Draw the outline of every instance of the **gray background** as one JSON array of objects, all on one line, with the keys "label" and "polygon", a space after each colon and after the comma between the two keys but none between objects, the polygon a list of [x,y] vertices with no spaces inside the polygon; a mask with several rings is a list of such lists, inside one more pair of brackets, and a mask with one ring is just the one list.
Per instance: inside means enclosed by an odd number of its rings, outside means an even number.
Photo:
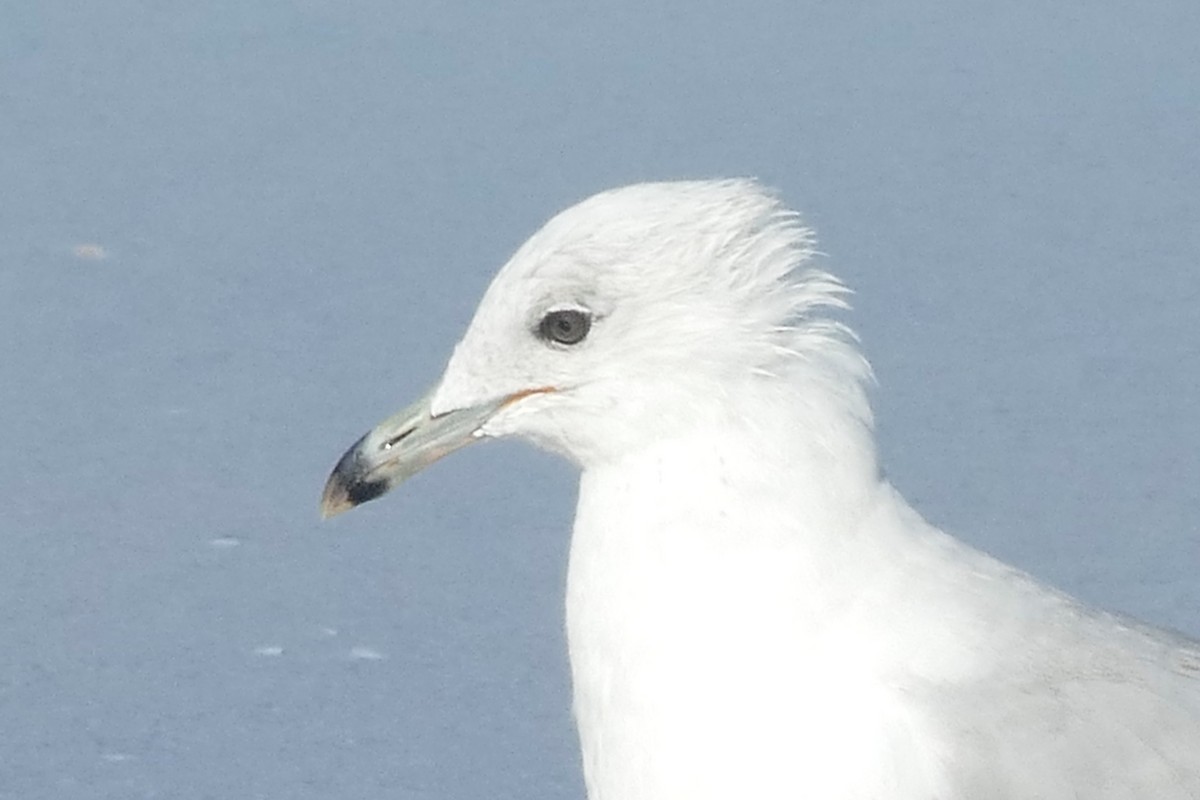
[{"label": "gray background", "polygon": [[419,477],[397,494],[325,525],[315,517],[320,487],[333,461],[360,433],[434,381],[495,268],[551,213],[600,188],[651,178],[759,175],[817,226],[828,266],[858,289],[853,321],[877,370],[881,450],[892,479],[931,520],[1091,602],[1200,635],[1200,5],[1194,0],[1072,3],[832,2],[606,4],[313,2],[2,3],[0,18],[0,798],[581,798],[561,627],[561,595],[575,478],[567,466],[515,443],[472,448]]}]

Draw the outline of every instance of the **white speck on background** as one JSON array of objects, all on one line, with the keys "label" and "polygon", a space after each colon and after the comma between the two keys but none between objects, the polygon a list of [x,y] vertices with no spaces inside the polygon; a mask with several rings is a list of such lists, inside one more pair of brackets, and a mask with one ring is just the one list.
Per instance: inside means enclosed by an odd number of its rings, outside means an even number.
[{"label": "white speck on background", "polygon": [[387,657],[379,652],[373,649],[361,646],[356,646],[350,650],[349,657],[353,660],[383,660]]},{"label": "white speck on background", "polygon": [[106,260],[109,256],[108,251],[102,245],[95,243],[81,243],[75,245],[71,248],[71,252],[74,257],[81,260],[94,261]]}]

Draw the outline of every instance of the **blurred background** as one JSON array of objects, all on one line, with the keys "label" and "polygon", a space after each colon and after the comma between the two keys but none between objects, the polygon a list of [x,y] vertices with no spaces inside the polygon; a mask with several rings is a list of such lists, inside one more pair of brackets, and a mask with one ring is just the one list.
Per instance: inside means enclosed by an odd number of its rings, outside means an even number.
[{"label": "blurred background", "polygon": [[0,4],[0,756],[0,798],[582,798],[560,617],[575,477],[568,466],[519,444],[497,443],[460,453],[382,501],[321,525],[316,504],[328,469],[360,434],[434,381],[495,269],[553,212],[599,189],[646,179],[753,175],[772,185],[818,229],[826,266],[858,289],[851,321],[876,369],[880,445],[891,480],[937,525],[1095,604],[1200,635],[1200,5],[1191,0],[976,3],[939,0],[712,3],[143,2]]}]

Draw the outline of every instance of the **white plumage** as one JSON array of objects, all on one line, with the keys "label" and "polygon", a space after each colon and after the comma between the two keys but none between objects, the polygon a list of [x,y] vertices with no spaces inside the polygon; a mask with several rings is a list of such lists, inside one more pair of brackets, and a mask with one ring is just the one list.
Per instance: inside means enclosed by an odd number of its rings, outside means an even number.
[{"label": "white plumage", "polygon": [[[569,457],[583,469],[566,598],[571,666],[586,782],[591,800],[1053,798],[1200,798],[1200,656],[1192,643],[1087,608],[929,526],[879,474],[864,386],[871,374],[847,330],[823,314],[843,305],[844,287],[828,274],[806,270],[813,237],[773,196],[748,180],[643,184],[599,194],[560,214],[526,243],[496,277],[413,430],[473,409],[475,438],[518,434]],[[379,473],[367,480],[369,434],[332,477],[326,505],[335,511],[381,493]],[[592,327],[578,344],[558,344],[539,335],[539,320],[563,307],[586,312]]]}]

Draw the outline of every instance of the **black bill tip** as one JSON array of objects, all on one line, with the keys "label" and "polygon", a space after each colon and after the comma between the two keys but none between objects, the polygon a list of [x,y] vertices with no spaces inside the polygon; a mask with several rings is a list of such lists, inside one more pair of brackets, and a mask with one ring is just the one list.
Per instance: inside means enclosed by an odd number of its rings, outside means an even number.
[{"label": "black bill tip", "polygon": [[323,519],[327,519],[385,494],[391,486],[386,480],[369,477],[362,458],[361,451],[367,437],[365,436],[358,441],[342,456],[328,478],[322,496],[320,511]]}]

